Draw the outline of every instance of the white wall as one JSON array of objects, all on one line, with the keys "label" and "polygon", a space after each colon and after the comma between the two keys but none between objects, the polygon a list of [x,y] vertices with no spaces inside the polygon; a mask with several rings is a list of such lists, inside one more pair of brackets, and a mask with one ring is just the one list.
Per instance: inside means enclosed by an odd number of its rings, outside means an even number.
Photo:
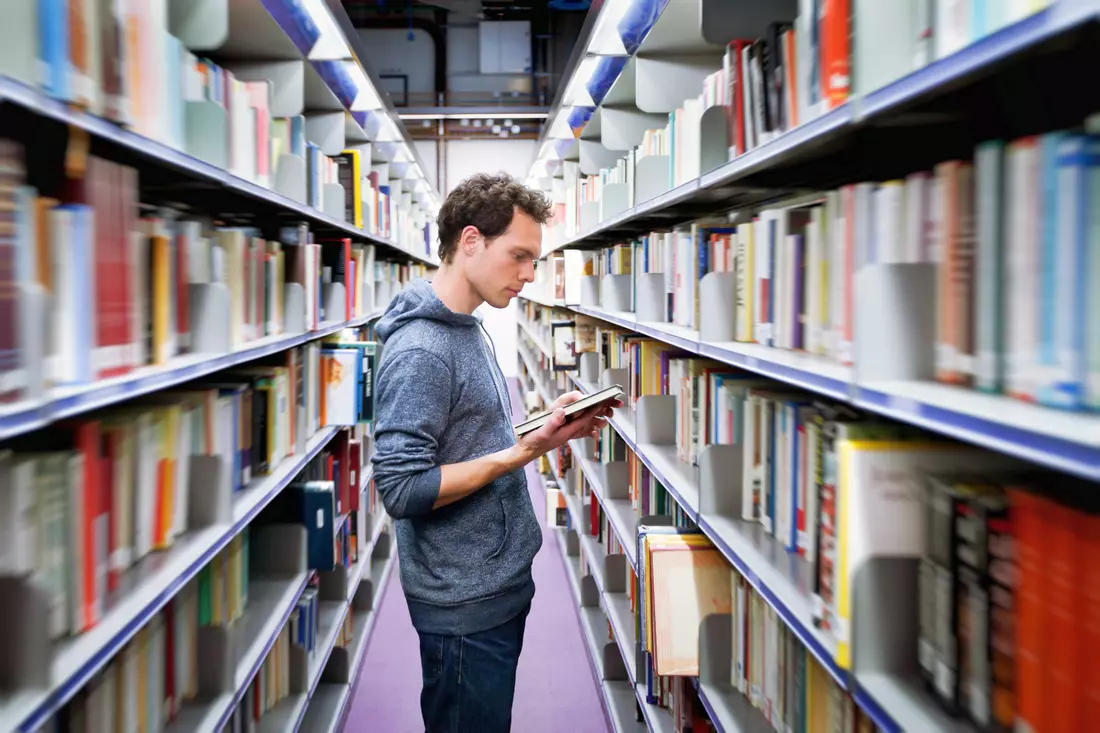
[{"label": "white wall", "polygon": [[[408,92],[421,94],[434,92],[435,45],[431,37],[423,30],[413,28],[413,41],[407,39],[408,29],[359,29],[359,34],[375,72],[380,75],[402,74],[408,76]],[[396,95],[400,89],[396,80],[382,80],[382,87]]]},{"label": "white wall", "polygon": [[[448,191],[465,178],[480,172],[507,172],[522,181],[526,176],[527,168],[534,154],[537,142],[528,140],[502,140],[456,140],[447,142],[445,179]],[[508,308],[499,310],[483,305],[479,310],[484,319],[484,324],[495,345],[497,359],[506,378],[518,376],[517,327],[516,315],[518,306],[514,299]]]}]

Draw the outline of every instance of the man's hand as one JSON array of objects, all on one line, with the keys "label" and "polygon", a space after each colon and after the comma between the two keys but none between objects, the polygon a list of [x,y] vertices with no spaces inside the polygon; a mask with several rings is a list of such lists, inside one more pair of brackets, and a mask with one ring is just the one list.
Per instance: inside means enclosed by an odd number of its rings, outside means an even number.
[{"label": "man's hand", "polygon": [[582,398],[583,394],[577,391],[573,391],[560,396],[551,406],[553,413],[545,425],[541,428],[525,435],[519,439],[518,446],[530,461],[572,440],[588,436],[595,437],[606,424],[614,409],[621,408],[624,404],[619,399],[591,407],[574,416],[567,423],[564,407]]}]

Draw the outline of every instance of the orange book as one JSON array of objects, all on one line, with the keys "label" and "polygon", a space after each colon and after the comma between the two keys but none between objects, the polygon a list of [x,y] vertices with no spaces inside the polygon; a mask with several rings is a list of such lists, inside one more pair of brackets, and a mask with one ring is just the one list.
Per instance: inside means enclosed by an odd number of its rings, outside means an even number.
[{"label": "orange book", "polygon": [[1046,551],[1045,541],[1046,521],[1044,517],[1050,502],[1023,488],[1009,487],[1007,490],[1011,500],[1017,534],[1018,570],[1016,629],[1016,654],[1017,724],[1026,723],[1037,733],[1044,733],[1048,706],[1044,696],[1045,676],[1043,666],[1047,656],[1044,650],[1046,589],[1044,555]]},{"label": "orange book", "polygon": [[845,103],[849,97],[851,73],[850,68],[850,0],[822,0],[824,7],[819,32],[822,42],[821,76],[823,87],[822,96],[831,110]]},{"label": "orange book", "polygon": [[1094,560],[1100,556],[1100,512],[1094,510],[1080,515],[1077,525],[1080,547],[1084,557],[1091,560],[1082,563],[1082,574],[1080,586],[1084,598],[1080,625],[1082,632],[1080,639],[1082,664],[1078,684],[1082,689],[1081,701],[1082,711],[1078,719],[1084,721],[1100,721],[1100,564]]},{"label": "orange book", "polygon": [[81,567],[75,571],[81,574],[80,597],[74,600],[79,608],[79,626],[72,629],[74,633],[86,631],[97,624],[102,614],[104,597],[106,593],[109,539],[109,527],[108,504],[101,489],[102,469],[102,444],[99,421],[79,421],[67,425],[72,437],[73,448],[80,456],[81,484],[80,504],[72,503],[72,508],[82,508],[82,517],[73,517],[73,524],[79,526],[78,542]]},{"label": "orange book", "polygon": [[947,161],[936,166],[935,173],[940,186],[943,228],[942,235],[943,249],[938,271],[938,309],[936,351],[936,377],[938,381],[963,385],[969,380],[968,371],[961,368],[961,360],[972,353],[971,341],[973,260],[973,169],[970,163],[959,161]]},{"label": "orange book", "polygon": [[1080,669],[1082,659],[1077,623],[1084,609],[1080,607],[1084,595],[1081,589],[1082,551],[1077,525],[1081,514],[1074,508],[1052,501],[1047,501],[1047,506],[1040,516],[1044,524],[1046,599],[1045,608],[1046,650],[1044,692],[1046,713],[1045,730],[1056,731],[1084,730],[1078,695],[1081,688]]}]

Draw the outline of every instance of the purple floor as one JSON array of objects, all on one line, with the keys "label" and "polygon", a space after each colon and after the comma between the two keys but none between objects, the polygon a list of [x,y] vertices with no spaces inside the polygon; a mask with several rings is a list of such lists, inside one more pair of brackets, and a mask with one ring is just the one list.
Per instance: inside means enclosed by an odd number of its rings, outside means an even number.
[{"label": "purple floor", "polygon": [[[543,526],[543,546],[534,561],[533,572],[537,589],[527,626],[519,668],[513,714],[514,730],[524,733],[550,733],[567,730],[579,733],[607,733],[608,729],[586,653],[576,611],[553,531]],[[420,675],[417,634],[412,627],[396,567],[391,574],[366,654],[365,665],[345,727],[347,733],[378,731],[386,733],[415,733],[424,731],[419,709]],[[533,467],[527,467],[528,485],[537,516],[546,514],[541,483]],[[522,412],[513,388],[513,412]]]}]

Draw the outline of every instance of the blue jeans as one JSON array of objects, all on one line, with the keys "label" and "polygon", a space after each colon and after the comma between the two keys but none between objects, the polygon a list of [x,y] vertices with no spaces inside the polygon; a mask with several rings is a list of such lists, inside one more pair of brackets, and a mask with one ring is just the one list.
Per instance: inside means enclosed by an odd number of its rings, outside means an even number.
[{"label": "blue jeans", "polygon": [[421,707],[426,733],[509,733],[517,668],[529,606],[516,617],[495,628],[464,636],[448,636],[419,633],[423,681]]}]

